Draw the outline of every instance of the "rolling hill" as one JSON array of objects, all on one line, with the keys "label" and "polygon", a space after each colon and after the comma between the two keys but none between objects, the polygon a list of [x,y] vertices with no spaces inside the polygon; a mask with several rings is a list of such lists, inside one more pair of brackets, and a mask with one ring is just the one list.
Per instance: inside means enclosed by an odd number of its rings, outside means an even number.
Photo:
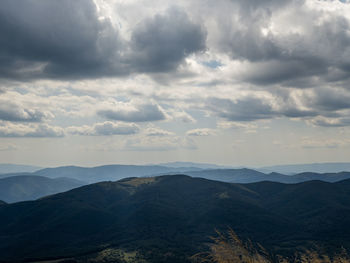
[{"label": "rolling hill", "polygon": [[207,248],[205,244],[214,233],[214,229],[224,230],[231,226],[242,237],[249,238],[278,253],[290,253],[299,247],[308,247],[312,242],[327,248],[341,247],[350,248],[350,180],[334,183],[313,181],[297,184],[284,184],[272,182],[264,182],[248,184],[232,184],[179,175],[142,178],[130,178],[115,182],[104,182],[85,186],[66,192],[33,201],[17,203],[0,207],[0,252],[3,261],[33,261],[41,259],[74,257],[79,263],[80,257],[86,258],[100,250],[117,249],[138,253],[147,262],[189,262],[188,257]]},{"label": "rolling hill", "polygon": [[330,173],[325,173],[323,174],[307,172],[294,175],[286,175],[278,173],[273,173],[267,174],[251,169],[243,168],[241,169],[216,169],[196,171],[191,171],[185,172],[185,174],[193,177],[197,177],[220,181],[224,182],[239,183],[249,183],[265,181],[277,182],[291,184],[309,181],[318,180],[328,182],[335,182],[350,179],[350,172]]},{"label": "rolling hill", "polygon": [[48,168],[37,171],[34,174],[51,178],[67,177],[91,183],[105,181],[114,181],[122,179],[128,177],[135,177],[150,176],[156,174],[178,173],[182,173],[185,171],[201,170],[198,168],[177,168],[154,165],[150,166],[133,165],[103,165],[105,166],[92,167],[92,168],[73,166],[68,166],[53,168]]},{"label": "rolling hill", "polygon": [[236,169],[203,169],[196,167],[170,167],[154,165],[147,166],[131,165],[108,165],[89,168],[85,167],[70,166],[53,168],[48,168],[37,171],[32,174],[52,178],[67,177],[91,183],[106,181],[114,181],[129,177],[133,177],[156,176],[168,174],[185,174],[194,177],[198,177],[225,182],[238,183],[249,183],[265,181],[269,181],[285,183],[296,183],[314,180],[319,180],[329,182],[333,182],[350,179],[350,172],[332,173],[318,174],[320,173],[302,173],[290,176],[278,173],[273,173],[267,174],[251,169],[244,168]]},{"label": "rolling hill", "polygon": [[34,176],[25,175],[21,176],[13,176],[5,178],[0,179],[0,200],[4,200],[5,202],[10,203],[29,200],[34,200],[47,195],[55,194],[61,192],[67,191],[72,189],[86,184],[84,182],[69,178],[62,178],[52,179],[40,176]]}]

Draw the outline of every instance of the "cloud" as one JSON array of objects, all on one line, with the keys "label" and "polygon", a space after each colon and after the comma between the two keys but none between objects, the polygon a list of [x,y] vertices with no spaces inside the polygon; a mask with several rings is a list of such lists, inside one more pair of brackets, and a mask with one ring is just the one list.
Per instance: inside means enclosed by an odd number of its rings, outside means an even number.
[{"label": "cloud", "polygon": [[23,3],[17,0],[6,0],[1,2],[0,11],[0,32],[1,36],[0,47],[0,78],[21,80],[36,79],[79,79],[121,76],[133,73],[148,72],[166,72],[175,70],[183,61],[186,57],[205,48],[206,33],[202,26],[191,21],[185,12],[177,8],[171,8],[163,14],[157,14],[142,21],[135,28],[131,28],[131,40],[120,34],[118,27],[113,24],[111,17],[103,16],[100,12],[95,2],[91,0],[79,0],[75,1],[65,0],[58,2],[42,0],[32,0]]},{"label": "cloud", "polygon": [[133,66],[139,72],[167,72],[176,69],[181,62],[190,54],[205,50],[206,33],[204,29],[198,24],[193,23],[188,17],[186,13],[178,8],[170,8],[163,14],[158,14],[151,18],[147,18],[136,27],[131,37],[132,57]]},{"label": "cloud", "polygon": [[253,121],[261,119],[268,119],[274,117],[275,113],[271,105],[261,99],[248,97],[248,98],[238,100],[234,101],[227,99],[212,98],[208,100],[207,104],[208,108],[214,112],[218,116],[225,119],[232,121]]},{"label": "cloud", "polygon": [[75,1],[63,0],[58,2],[39,0],[22,2],[17,0],[4,0],[0,8],[0,32],[1,36],[0,47],[0,76],[4,78],[26,79],[31,78],[86,78],[121,73],[114,62],[118,57],[121,44],[118,34],[108,19],[100,19],[95,4],[92,0],[79,0]]},{"label": "cloud", "polygon": [[162,109],[156,104],[138,104],[140,105],[132,106],[128,105],[129,107],[122,106],[114,108],[102,110],[100,110],[96,113],[100,116],[110,120],[115,120],[127,122],[148,122],[164,120],[166,119],[166,116]]},{"label": "cloud", "polygon": [[38,109],[27,109],[20,106],[15,103],[9,101],[3,100],[1,101],[0,102],[0,120],[6,121],[19,122],[40,122],[44,120],[48,115],[49,114],[45,113]]},{"label": "cloud", "polygon": [[173,136],[176,135],[172,132],[155,127],[150,127],[145,130],[146,137],[147,136],[153,136],[158,137],[169,136]]},{"label": "cloud", "polygon": [[350,92],[345,90],[341,88],[332,87],[334,88],[318,88],[313,90],[313,94],[310,96],[308,96],[307,104],[312,107],[321,111],[333,112],[346,109],[350,109]]},{"label": "cloud", "polygon": [[31,137],[35,138],[46,137],[64,137],[65,133],[63,128],[54,126],[51,126],[47,124],[33,124],[27,125],[21,124],[3,123],[4,122],[0,123],[0,137]]},{"label": "cloud", "polygon": [[172,116],[174,120],[180,120],[185,123],[196,123],[196,121],[191,115],[184,111],[175,111],[171,113]]},{"label": "cloud", "polygon": [[101,123],[97,123],[92,126],[86,126],[88,125],[78,127],[74,126],[70,127],[67,128],[67,132],[74,135],[93,136],[100,136],[121,135],[128,135],[135,134],[139,133],[139,127],[135,124],[119,123],[115,123],[108,121]]},{"label": "cloud", "polygon": [[329,118],[320,116],[318,117],[307,121],[309,123],[316,126],[327,127],[343,127],[350,126],[350,117],[338,118]]},{"label": "cloud", "polygon": [[[244,74],[234,75],[242,81],[264,86],[275,84],[299,88],[302,81],[306,84],[314,82],[316,77],[322,83],[345,80],[349,78],[350,53],[349,49],[350,37],[348,33],[350,26],[348,15],[348,5],[335,1],[330,2],[324,1],[294,0],[296,1],[260,1],[225,1],[208,13],[216,18],[214,25],[209,32],[210,48],[228,56],[235,61],[240,61],[245,69]],[[215,28],[216,34],[211,35]]]},{"label": "cloud", "polygon": [[199,128],[201,129],[196,129],[190,130],[186,132],[186,135],[191,136],[210,136],[215,134],[214,130],[213,129],[205,128]]},{"label": "cloud", "polygon": [[317,111],[306,109],[296,105],[294,101],[288,101],[289,98],[277,97],[272,97],[268,98],[264,97],[259,97],[247,96],[242,98],[234,100],[218,98],[211,98],[207,100],[206,109],[208,109],[215,115],[228,121],[239,122],[245,122],[276,118],[281,117],[295,118],[312,117],[319,115]]}]

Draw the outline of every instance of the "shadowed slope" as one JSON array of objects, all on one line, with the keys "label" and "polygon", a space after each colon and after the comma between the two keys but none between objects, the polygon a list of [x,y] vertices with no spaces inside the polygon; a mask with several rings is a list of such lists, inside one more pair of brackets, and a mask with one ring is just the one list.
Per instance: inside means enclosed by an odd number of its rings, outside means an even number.
[{"label": "shadowed slope", "polygon": [[269,249],[286,250],[293,248],[297,245],[308,245],[312,240],[322,245],[332,246],[340,244],[349,247],[350,231],[347,227],[350,221],[350,183],[346,181],[334,184],[317,181],[293,185],[265,182],[245,185],[224,183],[180,175],[149,178],[130,178],[115,182],[104,182],[86,186],[32,202],[17,203],[0,207],[0,253],[4,259],[15,260],[30,258],[59,257],[87,253],[107,247],[121,247],[142,252],[153,258],[153,262],[164,262],[164,254],[173,255],[166,262],[187,262],[189,256],[200,250],[213,234],[215,229],[235,228],[238,234],[261,243]]}]

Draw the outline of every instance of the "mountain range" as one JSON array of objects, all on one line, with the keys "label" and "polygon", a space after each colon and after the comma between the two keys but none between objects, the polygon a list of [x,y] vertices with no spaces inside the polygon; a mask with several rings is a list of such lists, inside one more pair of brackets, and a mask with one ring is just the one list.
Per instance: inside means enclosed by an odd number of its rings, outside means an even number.
[{"label": "mountain range", "polygon": [[8,203],[30,200],[34,200],[44,196],[58,193],[73,189],[86,184],[84,182],[69,178],[58,178],[52,179],[40,176],[34,175],[25,175],[21,176],[13,176],[5,178],[0,178],[0,199]]},{"label": "mountain range", "polygon": [[91,168],[72,166],[42,169],[32,173],[22,173],[6,174],[0,175],[0,200],[11,203],[20,201],[33,200],[44,196],[66,191],[86,184],[104,181],[115,181],[129,177],[145,177],[175,174],[179,173],[191,176],[232,183],[250,183],[266,181],[285,183],[291,184],[314,180],[318,180],[328,182],[335,182],[347,179],[350,179],[350,172],[330,173],[323,174],[306,172],[294,175],[286,175],[278,173],[271,173],[267,174],[254,170],[245,168],[237,169],[201,169],[197,167],[181,167],[175,168],[171,167],[159,166],[115,165],[109,165],[107,166],[100,166]]},{"label": "mountain range", "polygon": [[[117,255],[122,251],[136,255],[143,260],[138,262],[190,262],[189,257],[195,253],[207,250],[207,244],[215,233],[215,229],[224,230],[231,226],[241,238],[248,238],[261,244],[274,253],[285,254],[292,253],[299,248],[305,248],[315,245],[321,248],[334,250],[342,246],[350,250],[350,180],[333,183],[312,181],[296,184],[284,184],[272,182],[264,182],[248,184],[232,184],[181,175],[164,176],[143,178],[129,178],[114,182],[103,182],[89,185],[37,200],[5,205],[0,206],[0,253],[2,262],[36,262],[41,260],[70,258],[71,262],[92,262],[97,253],[112,255],[113,250]],[[125,262],[124,261],[107,261],[102,262]]]},{"label": "mountain range", "polygon": [[290,175],[306,172],[321,173],[337,173],[345,171],[350,171],[350,163],[343,162],[341,163],[337,163],[333,162],[335,163],[320,163],[302,164],[280,165],[261,167],[263,168],[257,168],[256,170],[266,173],[270,173],[273,172],[285,174]]},{"label": "mountain range", "polygon": [[272,173],[266,174],[255,170],[244,168],[239,169],[215,169],[196,171],[188,171],[184,174],[195,177],[199,177],[214,180],[226,182],[237,183],[251,183],[256,182],[267,181],[285,183],[291,184],[292,183],[298,183],[307,181],[318,180],[328,182],[335,182],[347,179],[350,179],[350,172],[330,173],[322,173],[324,174],[307,172],[293,175],[286,175],[278,173]]},{"label": "mountain range", "polygon": [[151,176],[155,174],[180,173],[187,171],[196,171],[201,169],[194,167],[190,168],[181,168],[183,167],[178,168],[168,167],[156,165],[148,165],[144,166],[140,165],[104,165],[90,168],[74,166],[68,166],[53,168],[48,168],[37,171],[34,174],[50,178],[67,177],[91,183],[105,181],[114,181],[119,180],[123,178],[130,177],[134,177]]},{"label": "mountain range", "polygon": [[13,176],[24,175],[42,176],[49,178],[59,178],[64,177],[79,180],[88,183],[92,183],[104,181],[114,181],[129,177],[136,177],[153,176],[171,174],[186,174],[194,177],[198,177],[226,182],[239,183],[247,183],[265,181],[271,181],[285,183],[295,183],[313,180],[319,180],[329,182],[334,182],[347,179],[350,179],[350,172],[328,173],[319,173],[305,172],[293,175],[287,175],[279,173],[264,173],[256,170],[244,168],[234,169],[203,169],[196,167],[170,167],[155,165],[142,166],[138,165],[104,165],[90,168],[86,167],[70,166],[66,166],[54,168],[46,168],[30,173],[0,174],[0,178]]}]

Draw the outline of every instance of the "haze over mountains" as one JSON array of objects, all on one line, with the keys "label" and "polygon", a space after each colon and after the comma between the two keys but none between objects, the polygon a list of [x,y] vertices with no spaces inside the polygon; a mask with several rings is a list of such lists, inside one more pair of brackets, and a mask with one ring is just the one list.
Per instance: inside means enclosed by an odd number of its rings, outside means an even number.
[{"label": "haze over mountains", "polygon": [[43,168],[36,166],[28,165],[14,164],[0,164],[0,174],[17,173],[24,173],[28,172],[28,173],[36,171]]},{"label": "haze over mountains", "polygon": [[45,196],[73,189],[86,184],[85,182],[80,181],[70,178],[57,178],[53,179],[45,177],[34,175],[25,175],[23,176],[15,176],[4,178],[0,178],[0,200],[10,203],[29,200],[34,200],[39,198]]},{"label": "haze over mountains", "polygon": [[326,248],[350,248],[350,231],[348,227],[350,220],[350,180],[334,183],[314,181],[297,184],[283,184],[271,182],[263,182],[251,184],[231,184],[180,175],[143,178],[130,178],[115,182],[104,182],[86,186],[35,201],[24,202],[0,206],[0,248],[1,260],[11,262],[24,260],[33,261],[41,259],[74,257],[78,262],[80,254],[91,255],[97,251],[119,249],[136,252],[145,260],[140,262],[190,262],[189,257],[195,253],[207,249],[205,243],[210,241],[209,236],[214,234],[214,229],[224,230],[231,226],[241,236],[258,242],[272,251],[285,254],[293,253],[297,247],[307,247],[314,243]]},{"label": "haze over mountains", "polygon": [[256,169],[258,170],[267,173],[274,172],[286,174],[294,174],[306,172],[323,173],[336,173],[346,171],[350,171],[350,163],[314,163],[310,164],[300,164],[284,165],[268,166]]},{"label": "haze over mountains", "polygon": [[[33,200],[44,196],[66,191],[87,184],[105,181],[116,181],[128,177],[146,177],[162,175],[179,174],[183,174],[191,176],[232,183],[251,183],[265,181],[277,182],[290,184],[308,181],[317,180],[328,182],[335,182],[347,179],[350,179],[350,172],[330,173],[323,173],[323,174],[307,172],[291,175],[287,175],[279,173],[264,173],[256,170],[244,168],[234,169],[225,169],[224,167],[207,164],[185,163],[172,163],[168,166],[152,165],[109,165],[87,168],[89,167],[68,166],[53,168],[46,168],[30,173],[22,173],[0,174],[0,200],[11,203],[20,201]],[[207,167],[214,167],[208,170]],[[177,166],[172,168],[170,165]],[[193,167],[197,165],[201,167]]]}]

